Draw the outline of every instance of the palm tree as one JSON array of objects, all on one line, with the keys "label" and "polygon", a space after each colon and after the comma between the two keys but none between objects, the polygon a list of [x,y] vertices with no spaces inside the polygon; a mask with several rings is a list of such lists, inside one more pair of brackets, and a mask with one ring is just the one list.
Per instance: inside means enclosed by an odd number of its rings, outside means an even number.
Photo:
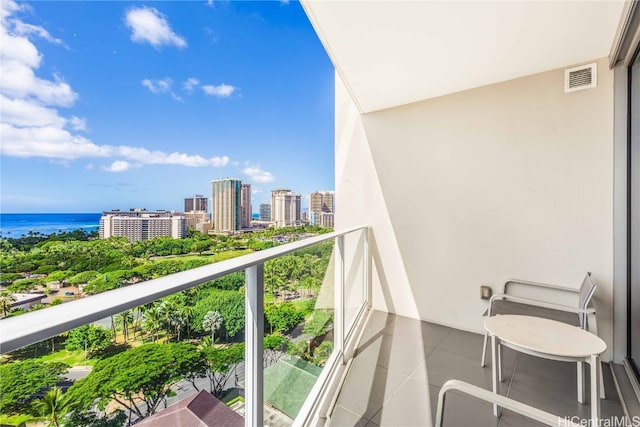
[{"label": "palm tree", "polygon": [[71,408],[73,401],[66,395],[64,395],[62,389],[58,387],[54,387],[45,393],[42,399],[32,403],[32,408],[35,414],[47,420],[56,427],[60,426],[59,419],[67,413]]},{"label": "palm tree", "polygon": [[191,319],[193,316],[193,307],[188,305],[185,305],[178,308],[178,314],[182,319],[183,320],[187,330],[188,338],[191,339],[190,332],[190,323]]},{"label": "palm tree", "polygon": [[115,323],[122,327],[123,335],[126,343],[128,341],[129,329],[133,322],[133,313],[131,310],[127,310],[115,315]]},{"label": "palm tree", "polygon": [[223,319],[221,315],[218,311],[208,311],[205,315],[202,325],[204,330],[211,332],[211,338],[212,344],[215,343],[215,332],[220,329],[222,325]]},{"label": "palm tree", "polygon": [[158,306],[155,305],[145,311],[144,316],[144,322],[143,327],[150,330],[152,334],[152,341],[155,343],[157,336],[157,331],[160,327],[161,323],[162,314]]},{"label": "palm tree", "polygon": [[11,310],[11,307],[15,299],[9,292],[2,292],[0,295],[0,309],[3,313],[3,317],[6,317],[8,312]]},{"label": "palm tree", "polygon": [[174,316],[176,309],[175,305],[171,300],[166,299],[159,304],[158,308],[161,315],[166,325],[167,329],[166,337],[169,342],[169,337],[172,325],[172,322],[175,316]]}]

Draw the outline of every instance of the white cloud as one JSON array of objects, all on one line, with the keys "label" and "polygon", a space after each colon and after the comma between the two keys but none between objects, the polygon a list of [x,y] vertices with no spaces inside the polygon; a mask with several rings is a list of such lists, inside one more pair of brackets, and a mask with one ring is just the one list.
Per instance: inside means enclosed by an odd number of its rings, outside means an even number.
[{"label": "white cloud", "polygon": [[220,97],[228,97],[232,95],[237,89],[236,87],[229,85],[223,83],[217,86],[213,85],[203,85],[202,90],[208,95]]},{"label": "white cloud", "polygon": [[169,92],[171,88],[173,82],[171,78],[167,77],[166,78],[153,80],[149,79],[145,79],[141,81],[142,85],[150,90],[152,93],[157,94],[167,92]]},{"label": "white cloud", "polygon": [[114,161],[110,166],[101,168],[105,171],[118,173],[116,172],[122,172],[128,170],[131,166],[128,162],[119,160],[118,161]]},{"label": "white cloud", "polygon": [[188,78],[183,84],[183,89],[188,92],[192,92],[196,86],[198,86],[200,82],[197,78]]},{"label": "white cloud", "polygon": [[[26,8],[18,5],[10,0],[3,0],[0,5],[2,15],[0,30],[0,71],[2,78],[0,89],[0,133],[2,137],[0,155],[25,158],[37,157],[50,159],[52,162],[69,166],[72,160],[83,158],[119,158],[104,170],[123,171],[130,167],[148,164],[167,164],[191,167],[223,167],[230,161],[227,156],[206,157],[176,152],[151,151],[142,147],[99,145],[77,132],[87,131],[87,120],[76,116],[64,117],[57,107],[73,105],[78,96],[58,75],[47,79],[35,76],[43,58],[28,37],[41,37],[53,40],[44,29],[19,21],[13,14]],[[181,99],[171,92],[171,78],[160,80],[149,80],[142,83],[153,92],[169,92],[176,99]],[[95,165],[89,164],[84,168],[93,169]]]},{"label": "white cloud", "polygon": [[30,24],[25,23],[21,21],[16,21],[14,28],[15,33],[24,36],[35,35],[46,40],[51,43],[61,45],[67,47],[62,40],[54,37],[45,29],[41,27]]},{"label": "white cloud", "polygon": [[173,32],[165,16],[156,9],[148,7],[141,7],[129,9],[126,14],[125,19],[127,25],[132,31],[131,40],[135,42],[143,43],[147,42],[156,48],[166,45],[176,46],[182,48],[187,46],[186,40]]},{"label": "white cloud", "polygon": [[270,172],[264,171],[258,166],[250,166],[245,168],[242,172],[252,180],[259,183],[268,183],[273,182],[275,178]]},{"label": "white cloud", "polygon": [[71,127],[73,130],[80,131],[86,131],[87,129],[86,123],[86,119],[77,117],[78,116],[72,116],[68,121],[68,123]]},{"label": "white cloud", "polygon": [[93,170],[95,167],[95,165],[90,163],[86,165],[85,164],[85,169],[88,170]]}]

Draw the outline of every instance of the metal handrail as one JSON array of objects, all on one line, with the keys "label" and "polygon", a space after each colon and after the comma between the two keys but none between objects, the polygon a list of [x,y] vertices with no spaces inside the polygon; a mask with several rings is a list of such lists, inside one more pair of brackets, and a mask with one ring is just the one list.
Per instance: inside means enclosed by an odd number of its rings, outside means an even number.
[{"label": "metal handrail", "polygon": [[492,403],[516,413],[549,426],[558,427],[564,426],[577,427],[581,425],[576,423],[569,417],[562,417],[552,414],[490,391],[459,380],[452,379],[447,381],[442,387],[439,393],[437,407],[435,427],[443,427],[444,410],[446,393],[452,390],[460,392],[481,400]]},{"label": "metal handrail", "polygon": [[158,278],[91,296],[82,299],[13,317],[0,320],[0,355],[47,339],[77,327],[90,323],[135,307],[146,304],[175,293],[189,289],[214,279],[261,264],[267,261],[355,231],[366,229],[366,226],[358,226],[309,238],[227,260]]}]

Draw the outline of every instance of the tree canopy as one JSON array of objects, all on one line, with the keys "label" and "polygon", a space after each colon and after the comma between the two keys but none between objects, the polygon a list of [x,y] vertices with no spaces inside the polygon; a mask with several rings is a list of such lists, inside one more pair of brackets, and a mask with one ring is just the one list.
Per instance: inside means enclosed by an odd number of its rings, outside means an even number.
[{"label": "tree canopy", "polygon": [[82,408],[87,409],[93,405],[96,397],[100,408],[105,406],[112,399],[129,409],[142,419],[149,416],[157,411],[158,406],[170,391],[170,387],[185,377],[203,376],[205,372],[204,357],[192,345],[185,343],[175,343],[161,344],[149,343],[123,352],[97,362],[88,377],[77,382],[67,392],[80,403]]},{"label": "tree canopy", "polygon": [[69,336],[65,344],[67,350],[87,350],[89,357],[105,350],[110,345],[112,337],[112,334],[110,330],[95,325],[89,324],[74,329],[69,332]]},{"label": "tree canopy", "polygon": [[28,408],[29,402],[33,399],[35,395],[43,390],[56,384],[61,378],[64,373],[68,370],[69,366],[63,363],[45,363],[31,359],[0,365],[0,410],[4,413],[16,413]]}]

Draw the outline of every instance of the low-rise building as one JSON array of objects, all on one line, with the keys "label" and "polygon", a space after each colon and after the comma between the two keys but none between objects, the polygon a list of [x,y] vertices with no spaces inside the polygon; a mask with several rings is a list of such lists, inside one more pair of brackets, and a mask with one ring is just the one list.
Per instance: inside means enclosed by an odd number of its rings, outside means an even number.
[{"label": "low-rise building", "polygon": [[119,237],[126,237],[132,242],[151,239],[157,237],[171,237],[176,239],[185,238],[187,229],[187,222],[185,216],[172,211],[158,210],[160,211],[149,211],[137,208],[126,211],[115,210],[103,212],[100,222],[99,234],[100,238]]}]

